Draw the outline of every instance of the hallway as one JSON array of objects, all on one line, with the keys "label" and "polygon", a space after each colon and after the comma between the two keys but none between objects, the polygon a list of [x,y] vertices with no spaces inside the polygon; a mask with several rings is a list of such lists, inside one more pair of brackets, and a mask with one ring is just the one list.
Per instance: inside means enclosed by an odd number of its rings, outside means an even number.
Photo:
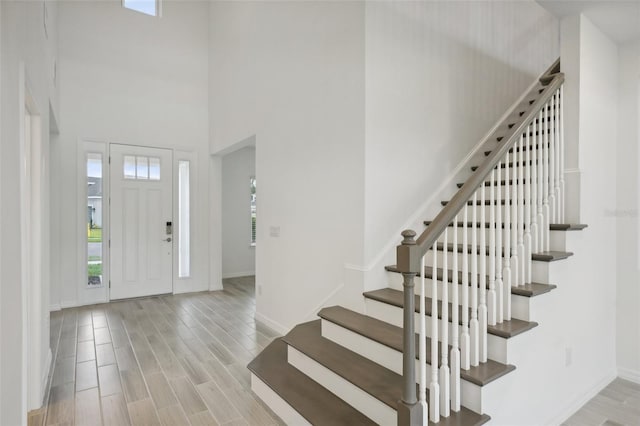
[{"label": "hallway", "polygon": [[51,314],[51,344],[54,360],[48,393],[48,403],[43,409],[30,413],[29,425],[126,425],[130,424],[197,425],[243,425],[250,424],[273,425],[280,424],[280,420],[251,393],[250,376],[245,365],[275,337],[274,333],[256,324],[253,318],[255,307],[254,276],[224,280],[224,291],[162,296],[122,301],[79,308],[65,309]]}]

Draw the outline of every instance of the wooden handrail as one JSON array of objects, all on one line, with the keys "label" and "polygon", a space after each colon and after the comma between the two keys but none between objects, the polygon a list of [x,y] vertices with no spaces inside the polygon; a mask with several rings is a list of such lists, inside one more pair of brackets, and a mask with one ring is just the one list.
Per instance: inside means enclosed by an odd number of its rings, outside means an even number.
[{"label": "wooden handrail", "polygon": [[[491,172],[504,157],[509,150],[526,130],[528,125],[534,120],[539,112],[564,81],[564,74],[557,71],[557,60],[539,79],[544,83],[552,78],[538,98],[520,118],[518,124],[509,129],[497,146],[464,184],[419,237],[414,244],[402,244],[397,247],[397,269],[403,273],[418,273],[420,269],[420,260],[433,245],[438,238],[461,210],[474,193],[483,183]],[[514,110],[518,107],[514,104]]]}]

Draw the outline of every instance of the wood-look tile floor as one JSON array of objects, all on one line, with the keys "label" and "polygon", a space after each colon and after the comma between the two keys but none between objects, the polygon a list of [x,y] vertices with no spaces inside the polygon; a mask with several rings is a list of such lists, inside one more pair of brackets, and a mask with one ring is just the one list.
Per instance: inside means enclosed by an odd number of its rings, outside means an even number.
[{"label": "wood-look tile floor", "polygon": [[[246,364],[276,337],[271,331],[254,322],[255,305],[254,277],[224,280],[224,291],[136,299],[63,310],[51,314],[51,347],[54,359],[44,408],[29,413],[29,425],[167,425],[282,425],[282,421],[252,393]],[[570,426],[599,426],[640,425],[640,385],[617,378],[563,424]]]},{"label": "wood-look tile floor", "polygon": [[623,379],[617,378],[606,387],[597,395],[589,401],[563,424],[566,426],[636,426],[640,425],[640,385]]},{"label": "wood-look tile floor", "polygon": [[254,277],[224,280],[224,291],[144,298],[63,310],[51,314],[51,344],[54,360],[45,406],[29,415],[29,425],[163,425],[167,426],[190,425],[279,425],[283,422],[251,392],[250,373],[245,367],[276,335],[254,322],[255,302]]}]

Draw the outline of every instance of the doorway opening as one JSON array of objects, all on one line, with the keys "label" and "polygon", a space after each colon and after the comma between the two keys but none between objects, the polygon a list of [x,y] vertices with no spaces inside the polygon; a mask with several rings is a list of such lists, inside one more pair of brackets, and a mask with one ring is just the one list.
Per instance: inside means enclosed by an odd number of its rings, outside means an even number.
[{"label": "doorway opening", "polygon": [[259,197],[258,189],[259,185],[256,173],[256,144],[242,147],[226,154],[221,158],[222,194],[222,279],[255,276],[255,257],[257,230],[259,219],[258,203]]}]

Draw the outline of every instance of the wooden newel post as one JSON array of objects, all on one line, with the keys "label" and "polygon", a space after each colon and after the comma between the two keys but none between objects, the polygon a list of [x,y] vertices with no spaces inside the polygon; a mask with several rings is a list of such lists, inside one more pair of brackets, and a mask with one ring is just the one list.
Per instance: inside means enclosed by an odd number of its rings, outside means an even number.
[{"label": "wooden newel post", "polygon": [[[423,420],[422,407],[417,401],[416,392],[416,381],[415,362],[416,358],[414,318],[415,306],[415,300],[414,281],[417,271],[413,271],[401,269],[403,277],[404,299],[403,326],[403,375],[404,383],[402,399],[398,403],[397,411],[398,415],[398,426],[415,425],[421,425]],[[416,233],[412,230],[406,230],[401,233],[404,238],[400,246],[398,246],[398,256],[407,255],[413,249],[417,249],[415,239]]]}]

